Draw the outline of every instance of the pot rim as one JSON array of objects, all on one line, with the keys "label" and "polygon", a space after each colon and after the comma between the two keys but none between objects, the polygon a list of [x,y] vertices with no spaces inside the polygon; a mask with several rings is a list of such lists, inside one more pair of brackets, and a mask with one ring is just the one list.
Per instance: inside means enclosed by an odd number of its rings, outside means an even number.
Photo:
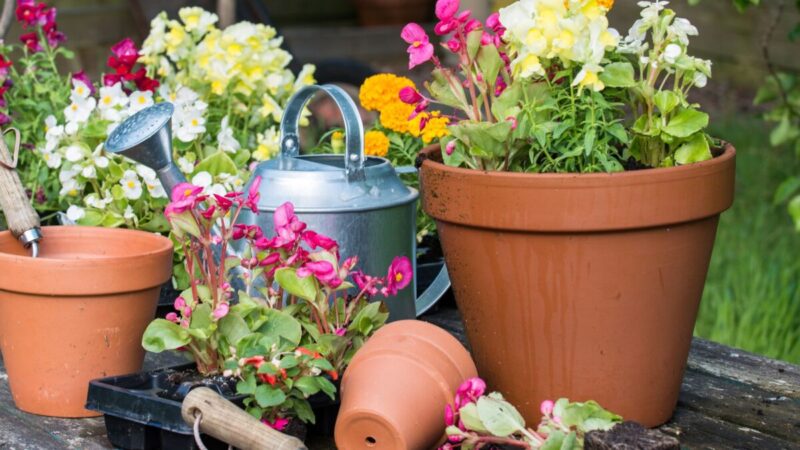
[{"label": "pot rim", "polygon": [[[736,151],[732,143],[722,142],[723,153],[708,160],[685,165],[664,168],[660,167],[616,172],[582,173],[573,172],[565,173],[530,173],[481,170],[449,166],[438,160],[438,155],[431,158],[431,154],[440,149],[438,143],[422,149],[421,154],[426,156],[421,165],[433,165],[439,170],[443,170],[466,177],[485,176],[512,180],[517,182],[534,180],[543,181],[559,181],[568,180],[572,183],[583,181],[587,182],[586,187],[593,181],[601,181],[605,184],[612,180],[619,182],[619,185],[630,184],[639,184],[636,182],[652,182],[654,176],[668,177],[672,179],[680,179],[682,174],[687,178],[697,176],[694,172],[698,170],[716,167],[723,165],[735,157]],[[631,183],[623,183],[627,180]]]},{"label": "pot rim", "polygon": [[[77,226],[44,226],[42,230],[43,237],[40,247],[43,253],[37,258],[0,251],[0,267],[14,267],[15,271],[0,272],[0,290],[35,295],[77,296],[96,295],[138,291],[161,285],[171,277],[173,245],[171,240],[156,233],[127,229]],[[134,247],[110,255],[98,253],[89,257],[67,258],[51,258],[47,256],[48,238],[63,240],[93,240],[112,243],[129,242],[135,238]],[[8,230],[0,233],[0,241],[16,240]],[[45,276],[48,282],[41,282]]]},{"label": "pot rim", "polygon": [[732,144],[724,143],[724,153],[710,160],[671,168],[659,168],[610,173],[576,173],[558,174],[492,172],[446,166],[434,146],[426,148],[421,155],[420,181],[424,210],[439,223],[457,224],[477,228],[531,232],[603,232],[667,226],[713,217],[728,209],[733,202],[736,152]]}]

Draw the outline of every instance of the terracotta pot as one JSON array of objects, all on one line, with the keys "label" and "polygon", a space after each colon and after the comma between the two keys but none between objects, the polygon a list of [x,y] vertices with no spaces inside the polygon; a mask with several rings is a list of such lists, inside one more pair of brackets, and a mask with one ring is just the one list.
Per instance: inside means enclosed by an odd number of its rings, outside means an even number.
[{"label": "terracotta pot", "polygon": [[439,149],[427,149],[420,172],[424,210],[435,218],[453,288],[479,372],[493,390],[501,391],[523,414],[529,423],[538,422],[540,401],[565,397],[578,401],[592,399],[627,418],[652,427],[669,420],[677,399],[717,228],[719,214],[731,206],[734,192],[735,149],[727,144],[722,155],[706,162],[673,168],[643,170],[609,174],[533,174],[486,172],[444,166]]},{"label": "terracotta pot", "polygon": [[357,9],[359,24],[363,26],[404,25],[410,22],[423,23],[429,21],[432,17],[434,0],[353,0]]},{"label": "terracotta pot", "polygon": [[170,277],[173,247],[170,240],[155,234],[128,230],[82,227],[44,227],[40,258],[32,259],[8,231],[0,233],[0,349],[9,378],[11,393],[18,408],[29,413],[62,417],[88,417],[100,414],[84,409],[89,381],[95,378],[141,371],[144,354],[141,344],[142,332],[153,318],[161,285]]},{"label": "terracotta pot", "polygon": [[443,438],[445,405],[453,403],[455,392],[463,381],[477,375],[477,370],[466,349],[453,337],[441,328],[417,320],[403,320],[386,325],[375,334],[355,356],[344,374],[341,384],[341,407],[335,429],[336,447],[343,450],[428,450]]}]

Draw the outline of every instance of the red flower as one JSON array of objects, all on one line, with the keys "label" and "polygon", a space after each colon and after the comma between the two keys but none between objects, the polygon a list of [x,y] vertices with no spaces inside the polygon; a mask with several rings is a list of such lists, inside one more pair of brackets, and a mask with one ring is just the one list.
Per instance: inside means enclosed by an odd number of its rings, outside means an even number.
[{"label": "red flower", "polygon": [[41,51],[42,49],[36,32],[31,32],[20,35],[20,39],[23,44],[27,47],[29,51],[36,53]]},{"label": "red flower", "polygon": [[160,82],[152,78],[145,76],[135,81],[137,88],[141,91],[149,91],[154,92],[160,86]]},{"label": "red flower", "polygon": [[7,69],[12,65],[12,61],[10,59],[6,59],[4,55],[0,55],[0,80],[5,80],[8,75],[9,70]]},{"label": "red flower", "polygon": [[116,56],[116,58],[112,57],[110,59],[115,59],[120,63],[129,66],[133,66],[137,61],[140,55],[136,46],[130,38],[126,38],[121,41],[113,45],[111,48],[112,53]]},{"label": "red flower", "polygon": [[46,22],[46,17],[44,17],[43,12],[46,7],[45,3],[40,3],[36,4],[33,0],[19,0],[16,10],[16,16],[18,21],[22,24],[23,28],[27,28],[29,26],[44,25]]},{"label": "red flower", "polygon": [[322,357],[320,353],[315,351],[312,351],[304,347],[299,347],[298,346],[297,351],[298,352],[305,355],[313,357],[314,359],[318,359]]}]

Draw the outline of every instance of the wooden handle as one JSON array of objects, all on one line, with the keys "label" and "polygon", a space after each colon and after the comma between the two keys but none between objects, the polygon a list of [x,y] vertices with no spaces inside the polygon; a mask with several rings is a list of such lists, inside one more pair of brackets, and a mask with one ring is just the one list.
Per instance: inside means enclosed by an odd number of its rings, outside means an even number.
[{"label": "wooden handle", "polygon": [[9,229],[15,237],[19,237],[24,232],[40,226],[39,218],[32,206],[19,177],[15,170],[17,163],[20,142],[19,131],[13,128],[9,128],[3,132],[3,136],[9,131],[14,131],[16,135],[15,150],[13,154],[9,151],[4,139],[0,137],[0,206],[5,214],[7,224]]},{"label": "wooden handle", "polygon": [[242,450],[307,450],[303,442],[296,438],[286,435],[267,426],[211,389],[203,387],[199,387],[192,390],[184,399],[181,412],[185,422],[190,425],[194,424],[196,414],[202,414],[200,425],[200,430],[205,433]]}]

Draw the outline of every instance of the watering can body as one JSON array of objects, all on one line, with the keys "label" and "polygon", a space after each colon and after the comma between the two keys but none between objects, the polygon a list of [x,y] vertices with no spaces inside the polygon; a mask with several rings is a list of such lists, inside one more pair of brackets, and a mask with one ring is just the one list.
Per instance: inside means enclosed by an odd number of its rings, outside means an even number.
[{"label": "watering can body", "polygon": [[[247,189],[257,176],[261,178],[258,214],[244,210],[237,223],[260,226],[266,235],[274,234],[273,212],[285,202],[292,202],[297,215],[313,230],[337,240],[341,257],[359,256],[359,269],[370,275],[383,276],[395,256],[406,256],[412,261],[415,275],[409,287],[400,291],[396,297],[386,299],[391,321],[414,318],[433,306],[449,289],[450,281],[444,267],[425,292],[416,297],[416,206],[418,192],[402,183],[388,160],[364,155],[364,131],[356,105],[347,93],[337,86],[305,86],[288,101],[281,124],[281,152],[276,158],[257,164]],[[164,147],[172,141],[169,130],[172,108],[162,103],[141,111],[127,120],[107,139],[106,150],[123,154],[154,169],[168,193],[178,183],[185,181],[171,159],[171,149]],[[323,93],[332,98],[342,113],[344,120],[346,154],[300,155],[298,124],[306,104],[316,93]],[[241,251],[235,243],[229,246],[230,251],[237,253]]]}]

